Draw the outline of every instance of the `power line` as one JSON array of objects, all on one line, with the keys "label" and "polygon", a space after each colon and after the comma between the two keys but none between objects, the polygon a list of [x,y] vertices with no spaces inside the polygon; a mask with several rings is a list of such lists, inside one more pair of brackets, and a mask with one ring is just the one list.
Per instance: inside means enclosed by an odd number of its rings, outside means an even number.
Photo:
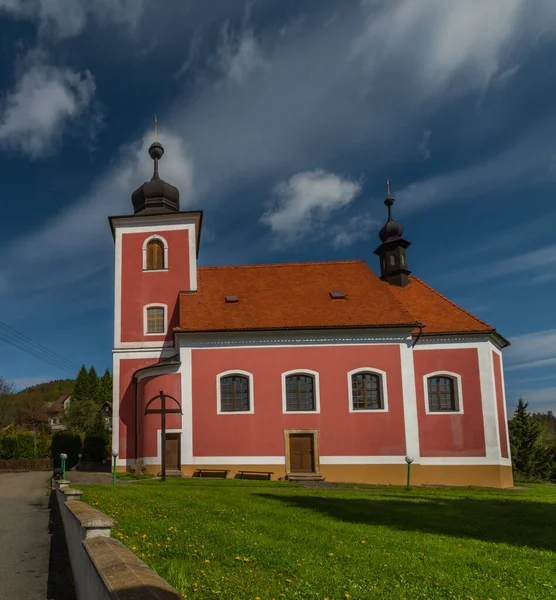
[{"label": "power line", "polygon": [[71,361],[22,334],[13,328],[0,321],[0,338],[9,344],[49,364],[74,375],[79,371],[80,367]]},{"label": "power line", "polygon": [[32,346],[21,344],[11,338],[6,337],[1,331],[0,333],[0,339],[17,348],[27,353],[32,355],[37,358],[46,362],[53,366],[62,370],[70,373],[73,375],[77,374],[75,370],[62,363],[57,362],[47,355],[33,349]]},{"label": "power line", "polygon": [[21,339],[23,342],[31,344],[42,352],[47,353],[57,360],[62,361],[72,368],[78,370],[80,369],[80,365],[76,364],[50,349],[30,338],[24,334],[20,332],[14,328],[1,321],[0,322],[0,330],[4,328],[7,332],[6,335],[14,335]]}]

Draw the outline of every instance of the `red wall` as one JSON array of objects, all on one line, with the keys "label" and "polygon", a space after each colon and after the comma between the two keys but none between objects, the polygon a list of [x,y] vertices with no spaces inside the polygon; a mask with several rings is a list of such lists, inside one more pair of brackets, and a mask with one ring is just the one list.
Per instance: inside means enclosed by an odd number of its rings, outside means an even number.
[{"label": "red wall", "polygon": [[496,393],[496,397],[498,420],[500,440],[501,454],[503,458],[509,458],[508,447],[508,442],[506,430],[507,425],[505,417],[502,375],[501,360],[499,355],[493,351],[494,376]]},{"label": "red wall", "polygon": [[[363,346],[212,349],[192,351],[193,381],[193,456],[285,456],[284,429],[303,428],[320,428],[320,454],[325,456],[356,455],[405,455],[405,439],[399,346]],[[362,367],[374,367],[387,372],[389,412],[385,413],[349,413],[347,371]],[[282,414],[282,371],[310,369],[320,373],[320,414]],[[234,369],[247,370],[254,376],[254,402],[255,414],[217,414],[216,377],[218,373]]]},{"label": "red wall", "polygon": [[[420,449],[421,457],[486,456],[478,353],[476,349],[465,348],[449,350],[415,350],[414,356]],[[448,371],[461,375],[464,414],[437,414],[427,415],[425,411],[425,394],[423,376],[434,371]]]},{"label": "red wall", "polygon": [[[139,456],[156,456],[157,452],[156,439],[156,430],[160,428],[160,415],[143,415],[146,402],[162,390],[181,401],[180,377],[176,374],[147,378],[139,381],[138,412],[139,434],[138,444]],[[132,380],[133,374],[137,369],[156,363],[160,359],[152,358],[150,359],[124,359],[120,361],[120,403],[119,412],[120,416],[119,429],[119,457],[123,459],[128,458],[136,458],[134,454],[135,440],[134,430],[135,426],[135,385]],[[167,429],[181,429],[181,415],[167,415]]]},{"label": "red wall", "polygon": [[[139,423],[139,455],[143,457],[156,457],[158,452],[157,445],[158,430],[161,429],[161,415],[144,415],[147,403],[161,391],[174,397],[181,403],[181,376],[177,374],[167,374],[143,379],[139,382],[139,412],[140,416]],[[166,429],[182,429],[182,414],[169,414],[166,418]],[[160,400],[156,400],[148,407],[154,409],[160,409],[161,405]],[[167,408],[178,408],[174,402],[167,400]]]},{"label": "red wall", "polygon": [[[178,325],[178,291],[188,290],[190,285],[189,254],[189,230],[168,230],[155,233],[165,238],[168,244],[168,270],[155,272],[143,271],[143,243],[153,233],[126,233],[122,235],[122,283],[121,306],[121,342],[140,341],[162,341],[166,339],[172,341],[172,328]],[[168,333],[160,336],[144,336],[144,305],[159,302],[168,306]]]}]

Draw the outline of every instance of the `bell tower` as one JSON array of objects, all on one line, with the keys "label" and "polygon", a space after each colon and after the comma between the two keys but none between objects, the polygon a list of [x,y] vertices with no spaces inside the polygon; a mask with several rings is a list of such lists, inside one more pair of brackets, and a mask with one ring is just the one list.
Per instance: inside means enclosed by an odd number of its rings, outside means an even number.
[{"label": "bell tower", "polygon": [[404,287],[409,284],[409,275],[411,272],[407,267],[406,249],[409,247],[410,243],[402,238],[403,232],[402,226],[392,219],[392,206],[395,201],[391,194],[390,190],[391,180],[387,179],[386,184],[387,192],[387,196],[384,202],[388,209],[388,219],[385,225],[380,229],[379,236],[382,244],[373,251],[378,255],[380,259],[381,279],[392,285],[400,287]]},{"label": "bell tower", "polygon": [[158,140],[157,122],[155,117],[155,141],[150,145],[148,152],[153,161],[153,173],[151,179],[142,184],[132,193],[133,214],[109,218],[115,242],[115,316],[114,349],[126,348],[131,351],[149,348],[174,348],[173,329],[179,325],[179,291],[195,292],[197,288],[197,263],[202,215],[200,211],[180,211],[179,192],[177,187],[163,180],[159,174],[159,162],[164,154],[164,148]]}]

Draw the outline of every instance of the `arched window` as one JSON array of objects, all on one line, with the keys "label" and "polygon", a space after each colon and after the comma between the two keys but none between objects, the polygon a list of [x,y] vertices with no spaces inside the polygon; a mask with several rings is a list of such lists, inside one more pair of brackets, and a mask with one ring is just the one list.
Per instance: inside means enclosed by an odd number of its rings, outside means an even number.
[{"label": "arched window", "polygon": [[352,410],[379,410],[384,409],[384,401],[383,396],[381,375],[371,372],[358,372],[351,375],[352,403]]},{"label": "arched window", "polygon": [[160,270],[165,269],[165,260],[164,262],[165,255],[163,242],[159,239],[153,239],[148,242],[146,249],[146,270]]},{"label": "arched window", "polygon": [[305,373],[298,373],[289,375],[285,378],[286,396],[286,411],[316,411],[315,392],[315,380],[313,376]]},{"label": "arched window", "polygon": [[428,412],[459,412],[459,401],[455,376],[439,374],[427,378],[428,402]]},{"label": "arched window", "polygon": [[165,334],[165,308],[162,306],[150,306],[146,308],[146,323],[145,334]]},{"label": "arched window", "polygon": [[249,377],[237,374],[220,377],[220,412],[243,412],[250,411],[250,394]]}]

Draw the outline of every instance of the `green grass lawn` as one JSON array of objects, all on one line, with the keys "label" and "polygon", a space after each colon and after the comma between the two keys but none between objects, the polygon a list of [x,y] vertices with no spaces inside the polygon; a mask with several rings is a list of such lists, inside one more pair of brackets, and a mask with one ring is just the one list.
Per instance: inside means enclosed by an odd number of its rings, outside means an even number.
[{"label": "green grass lawn", "polygon": [[533,485],[518,491],[413,488],[410,492],[398,487],[353,489],[309,490],[290,483],[272,482],[186,479],[166,481],[143,481],[124,486],[84,486],[83,500],[117,519],[119,526],[112,533],[188,599],[305,599],[309,600],[424,599],[531,600],[556,598],[556,486]]}]

